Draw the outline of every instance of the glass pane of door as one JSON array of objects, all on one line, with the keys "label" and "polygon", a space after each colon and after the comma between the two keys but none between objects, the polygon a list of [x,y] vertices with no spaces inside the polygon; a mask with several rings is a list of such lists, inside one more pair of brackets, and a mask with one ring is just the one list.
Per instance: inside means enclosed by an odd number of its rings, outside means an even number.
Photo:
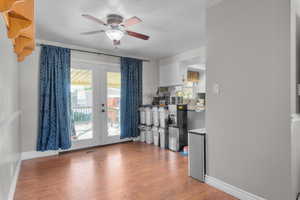
[{"label": "glass pane of door", "polygon": [[92,71],[87,69],[79,69],[71,68],[71,96],[72,116],[73,124],[74,122],[75,132],[72,136],[72,140],[76,141],[80,140],[93,139],[93,112],[92,108],[93,102]]},{"label": "glass pane of door", "polygon": [[108,136],[119,136],[120,134],[120,107],[121,87],[121,76],[120,72],[107,72],[106,74],[107,86],[107,114],[107,126]]}]

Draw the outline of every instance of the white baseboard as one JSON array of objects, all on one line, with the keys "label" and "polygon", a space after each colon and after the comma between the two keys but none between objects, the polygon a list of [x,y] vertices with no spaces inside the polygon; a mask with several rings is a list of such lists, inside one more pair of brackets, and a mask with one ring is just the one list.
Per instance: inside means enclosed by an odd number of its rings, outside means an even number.
[{"label": "white baseboard", "polygon": [[213,177],[207,176],[206,174],[205,179],[205,181],[207,184],[212,186],[233,196],[239,199],[244,200],[267,200],[263,198],[245,191],[241,189],[229,184],[222,181]]},{"label": "white baseboard", "polygon": [[45,157],[49,156],[58,155],[58,151],[48,151],[42,152],[34,151],[30,151],[28,152],[22,152],[21,157],[22,160],[34,159],[35,158]]},{"label": "white baseboard", "polygon": [[11,183],[9,192],[8,196],[8,200],[14,200],[14,196],[16,188],[17,182],[19,176],[21,164],[21,160],[20,159],[17,163],[17,164],[14,175],[13,179]]},{"label": "white baseboard", "polygon": [[138,136],[131,139],[135,142],[138,141],[140,141],[140,136]]},{"label": "white baseboard", "polygon": [[120,141],[111,141],[106,143],[100,144],[102,145],[90,146],[86,146],[77,148],[73,148],[66,150],[48,151],[42,152],[34,151],[22,152],[21,156],[21,160],[27,160],[31,159],[44,157],[58,155],[60,151],[61,152],[68,152],[68,151],[84,149],[94,147],[100,147],[104,145],[113,144],[123,142],[127,142],[133,140],[131,139],[124,139]]}]

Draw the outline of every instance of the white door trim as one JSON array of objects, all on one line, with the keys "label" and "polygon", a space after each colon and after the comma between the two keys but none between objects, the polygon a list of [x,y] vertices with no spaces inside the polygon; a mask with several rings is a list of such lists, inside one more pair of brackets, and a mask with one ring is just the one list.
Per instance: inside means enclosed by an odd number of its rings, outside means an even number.
[{"label": "white door trim", "polygon": [[99,123],[95,123],[97,118],[98,119],[100,118],[99,109],[98,111],[99,106],[97,102],[96,103],[97,94],[98,96],[100,91],[97,91],[100,89],[98,85],[99,85],[97,77],[100,69],[98,70],[97,64],[91,64],[86,62],[82,62],[72,61],[71,66],[71,68],[76,69],[90,70],[92,73],[92,88],[93,92],[92,107],[92,121],[93,125],[92,128],[93,138],[89,139],[80,140],[74,141],[72,139],[72,145],[71,149],[65,150],[62,151],[67,151],[79,149],[88,147],[92,146],[96,146],[101,144],[101,139],[100,135],[94,134],[98,132],[99,132],[100,127]]},{"label": "white door trim", "polygon": [[71,68],[92,70],[93,74],[93,84],[92,82],[93,90],[93,137],[95,137],[91,140],[81,140],[73,142],[72,148],[69,150],[74,150],[87,148],[91,147],[104,145],[122,142],[131,141],[127,139],[120,139],[119,136],[115,137],[108,137],[107,130],[107,113],[108,112],[102,113],[101,110],[101,104],[105,104],[106,112],[107,110],[107,102],[106,73],[109,72],[120,72],[120,65],[116,64],[103,64],[84,61],[74,60],[74,58],[71,62]]}]

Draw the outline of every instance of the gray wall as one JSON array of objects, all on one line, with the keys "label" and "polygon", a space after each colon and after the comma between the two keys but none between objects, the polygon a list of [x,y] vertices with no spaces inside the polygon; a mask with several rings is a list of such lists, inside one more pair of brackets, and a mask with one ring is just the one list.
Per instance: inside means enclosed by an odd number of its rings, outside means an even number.
[{"label": "gray wall", "polygon": [[143,104],[151,104],[152,102],[152,98],[156,93],[157,89],[159,85],[159,73],[158,62],[154,61],[150,61],[152,62],[144,62],[143,65]]},{"label": "gray wall", "polygon": [[296,95],[296,85],[299,80],[300,55],[300,2],[297,0],[292,0],[291,15],[291,101],[292,105],[291,110],[292,115],[291,134],[291,142],[292,146],[291,150],[292,158],[292,179],[293,199],[296,199],[297,192],[300,192],[300,115],[296,113],[299,112],[299,96]]},{"label": "gray wall", "polygon": [[[24,62],[20,63],[20,93],[21,99],[20,106],[24,117],[21,118],[21,123],[22,145],[22,152],[26,152],[35,151],[36,147],[37,134],[38,118],[38,86],[39,66],[40,48],[38,47],[34,53],[28,57]],[[153,61],[144,64],[143,75],[144,80],[143,85],[144,98],[143,99],[144,103],[149,103],[151,99],[147,98],[152,95],[150,94],[155,92],[155,89],[158,85],[158,69],[157,62]],[[87,54],[72,52],[72,59],[74,58],[85,61],[96,62],[119,63],[119,59],[114,58],[110,57],[98,56],[91,54]],[[60,44],[53,44],[56,45],[62,45]]]},{"label": "gray wall", "polygon": [[[208,136],[208,175],[216,178],[254,194],[272,200],[291,200],[291,153],[290,116],[290,2],[286,0],[253,0],[249,1],[233,0],[225,0],[208,10],[208,33],[207,86],[208,90],[207,97],[206,125]],[[213,87],[216,82],[220,85],[220,95],[213,93]]]},{"label": "gray wall", "polygon": [[20,114],[18,106],[18,85],[19,81],[18,72],[18,64],[13,49],[12,42],[7,38],[6,27],[5,23],[2,17],[0,17],[0,200],[7,200],[10,188],[16,169],[17,164],[20,158],[20,153],[19,146],[20,148],[19,124],[19,114]]},{"label": "gray wall", "polygon": [[20,103],[20,107],[22,111],[22,115],[20,125],[20,130],[22,138],[22,152],[33,151],[36,149],[36,145],[38,124],[38,81],[39,71],[38,69],[40,52],[40,48],[37,48],[31,55],[26,58],[27,59],[20,64],[20,96],[21,100]]}]

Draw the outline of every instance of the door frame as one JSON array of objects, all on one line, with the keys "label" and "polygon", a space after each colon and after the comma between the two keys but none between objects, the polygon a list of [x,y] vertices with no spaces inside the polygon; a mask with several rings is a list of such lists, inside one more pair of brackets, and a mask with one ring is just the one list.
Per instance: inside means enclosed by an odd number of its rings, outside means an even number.
[{"label": "door frame", "polygon": [[103,101],[105,105],[106,114],[102,117],[104,117],[103,122],[104,123],[103,126],[106,131],[101,135],[103,136],[102,140],[104,145],[109,144],[117,143],[120,142],[124,141],[128,141],[129,140],[121,139],[120,140],[120,136],[108,136],[108,124],[107,105],[107,95],[108,97],[107,90],[107,72],[120,72],[120,67],[118,68],[119,67],[108,68],[106,67],[103,71],[103,76],[104,76],[102,80],[103,80],[103,84],[100,85],[105,88],[103,88],[103,94],[104,94],[103,98],[105,99],[101,99],[102,103]]},{"label": "door frame", "polygon": [[[93,138],[91,139],[77,140],[72,140],[72,146],[70,150],[92,147],[93,146],[97,146],[101,144],[101,137],[98,137],[100,136],[95,134],[99,131],[99,127],[100,129],[99,123],[96,123],[96,119],[100,117],[98,106],[96,101],[96,97],[99,94],[100,90],[99,92],[100,87],[96,87],[100,84],[97,84],[97,80],[95,78],[98,73],[95,69],[96,68],[92,65],[88,63],[78,62],[71,62],[71,70],[72,68],[76,69],[91,70],[92,74],[92,128]],[[97,92],[96,96],[95,93],[95,92]]]},{"label": "door frame", "polygon": [[91,62],[87,61],[72,59],[71,64],[71,68],[92,70],[92,77],[93,97],[93,101],[92,105],[93,113],[92,120],[93,118],[93,139],[89,140],[89,139],[84,140],[72,141],[72,148],[68,150],[72,150],[81,149],[117,143],[130,141],[132,139],[120,139],[120,136],[113,136],[109,137],[108,135],[107,116],[107,112],[103,113],[101,112],[102,108],[101,104],[104,103],[105,105],[105,111],[107,111],[107,79],[106,72],[120,72],[120,64],[109,63]]}]

